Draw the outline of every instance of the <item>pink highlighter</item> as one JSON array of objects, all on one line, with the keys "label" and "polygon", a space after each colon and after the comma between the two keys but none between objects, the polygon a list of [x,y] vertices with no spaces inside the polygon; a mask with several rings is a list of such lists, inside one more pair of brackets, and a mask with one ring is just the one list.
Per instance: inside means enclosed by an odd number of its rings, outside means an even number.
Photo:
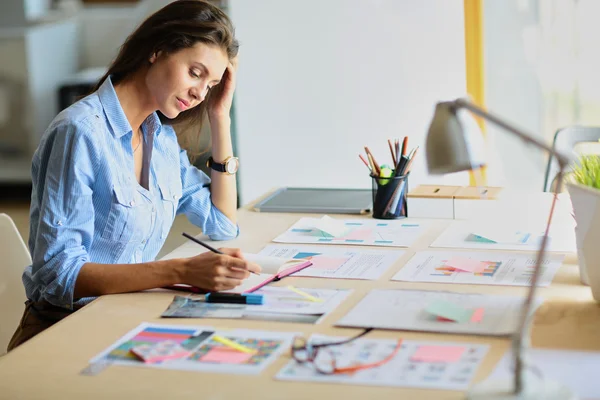
[{"label": "pink highlighter", "polygon": [[287,276],[302,270],[312,265],[312,261],[307,261],[300,264],[286,269],[273,275],[264,281],[257,285],[243,292],[244,293],[251,293],[263,287],[272,282],[275,282],[280,280]]},{"label": "pink highlighter", "polygon": [[[282,279],[287,276],[291,275],[308,267],[312,265],[312,262],[307,260],[307,261],[292,267],[286,269],[271,276],[264,281],[253,287],[243,292],[244,293],[251,293],[269,284],[269,283],[278,281]],[[209,292],[199,288],[184,284],[177,284],[173,285],[164,287],[166,289],[188,292],[196,293],[201,294],[205,294]]]}]

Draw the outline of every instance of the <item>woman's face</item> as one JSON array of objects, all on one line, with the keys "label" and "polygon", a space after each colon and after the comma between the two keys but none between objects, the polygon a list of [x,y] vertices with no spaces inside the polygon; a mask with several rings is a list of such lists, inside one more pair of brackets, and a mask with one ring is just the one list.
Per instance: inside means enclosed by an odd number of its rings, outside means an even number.
[{"label": "woman's face", "polygon": [[150,59],[151,65],[146,76],[146,84],[158,110],[170,119],[177,117],[179,113],[194,107],[201,103],[206,96],[209,89],[219,83],[229,62],[226,53],[218,47],[197,42],[193,47],[188,48],[169,54],[159,52]]}]

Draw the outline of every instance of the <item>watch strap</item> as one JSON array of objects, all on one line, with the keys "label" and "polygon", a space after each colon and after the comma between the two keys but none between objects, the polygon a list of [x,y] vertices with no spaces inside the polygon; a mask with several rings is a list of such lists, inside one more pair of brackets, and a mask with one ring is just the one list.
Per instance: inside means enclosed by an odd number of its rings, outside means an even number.
[{"label": "watch strap", "polygon": [[212,169],[219,172],[226,172],[226,165],[224,164],[219,163],[215,162],[211,155],[208,160],[207,162],[207,166]]}]

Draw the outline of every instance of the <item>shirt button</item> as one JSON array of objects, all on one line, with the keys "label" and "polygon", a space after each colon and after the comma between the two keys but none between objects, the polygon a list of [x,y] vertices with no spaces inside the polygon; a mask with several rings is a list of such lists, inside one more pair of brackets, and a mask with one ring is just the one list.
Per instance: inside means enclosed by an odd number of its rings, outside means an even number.
[{"label": "shirt button", "polygon": [[63,223],[60,219],[57,223],[58,226],[62,226],[63,224]]},{"label": "shirt button", "polygon": [[177,199],[177,195],[173,195],[173,199],[176,200]]},{"label": "shirt button", "polygon": [[146,239],[143,239],[142,242],[142,244],[145,244],[146,243]]},{"label": "shirt button", "polygon": [[135,201],[133,200],[132,201],[131,200],[129,204],[131,205],[129,206],[135,206]]}]

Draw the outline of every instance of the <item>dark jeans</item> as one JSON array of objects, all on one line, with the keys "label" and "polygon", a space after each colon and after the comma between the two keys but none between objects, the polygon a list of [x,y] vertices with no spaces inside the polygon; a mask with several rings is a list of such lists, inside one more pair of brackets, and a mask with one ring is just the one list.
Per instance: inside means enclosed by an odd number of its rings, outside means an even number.
[{"label": "dark jeans", "polygon": [[52,305],[44,300],[36,302],[29,300],[25,303],[26,307],[23,316],[18,327],[9,343],[7,350],[10,351],[38,334],[74,312],[75,311]]}]

